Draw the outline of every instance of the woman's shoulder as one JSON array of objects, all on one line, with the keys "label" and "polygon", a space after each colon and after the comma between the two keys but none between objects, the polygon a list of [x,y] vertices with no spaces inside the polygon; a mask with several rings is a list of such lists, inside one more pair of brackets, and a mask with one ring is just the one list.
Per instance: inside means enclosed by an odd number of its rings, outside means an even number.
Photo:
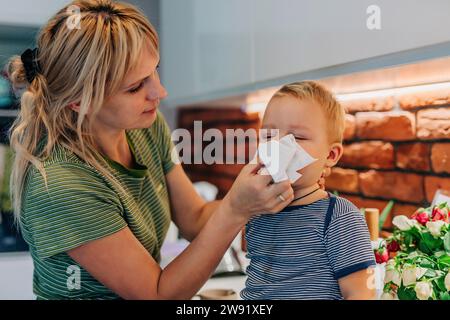
[{"label": "woman's shoulder", "polygon": [[62,187],[72,186],[79,184],[94,184],[103,185],[107,181],[99,171],[66,148],[56,145],[49,157],[42,161],[39,168],[33,164],[29,166],[25,182],[26,187],[30,188],[30,187],[39,189],[42,185],[47,186],[50,184],[57,184]]}]

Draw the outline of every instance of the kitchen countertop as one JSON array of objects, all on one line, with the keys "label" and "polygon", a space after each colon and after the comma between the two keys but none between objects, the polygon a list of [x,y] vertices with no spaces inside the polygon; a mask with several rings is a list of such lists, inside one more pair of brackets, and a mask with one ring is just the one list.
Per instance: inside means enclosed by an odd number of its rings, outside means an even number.
[{"label": "kitchen countertop", "polygon": [[[32,290],[33,263],[29,252],[20,252],[16,253],[0,253],[0,300],[34,300],[35,296]],[[245,285],[246,275],[240,276],[226,276],[211,278],[198,292],[209,289],[231,289],[235,291],[239,300],[239,294]],[[382,285],[383,281],[382,276],[384,267],[383,265],[377,265],[377,283]],[[378,290],[378,298],[381,294],[381,290]]]},{"label": "kitchen countertop", "polygon": [[[18,252],[16,253],[0,253],[0,300],[35,300],[36,298],[32,290],[33,268],[33,263],[29,252]],[[202,287],[200,291],[208,289],[233,289],[239,296],[239,292],[244,288],[246,276],[233,276],[223,277],[212,278]]]}]

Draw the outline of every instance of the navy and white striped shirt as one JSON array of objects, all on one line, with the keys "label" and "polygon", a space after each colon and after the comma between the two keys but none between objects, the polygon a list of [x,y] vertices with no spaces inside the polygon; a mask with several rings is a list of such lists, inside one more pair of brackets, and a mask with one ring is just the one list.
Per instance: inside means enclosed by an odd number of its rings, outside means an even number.
[{"label": "navy and white striped shirt", "polygon": [[262,215],[252,218],[246,226],[247,256],[251,261],[247,269],[247,276],[246,287],[241,293],[241,298],[250,300],[283,299],[343,299],[337,279],[374,265],[375,261],[368,230],[364,217],[361,213],[349,200],[329,194],[331,196],[307,205],[290,206],[275,215]]}]

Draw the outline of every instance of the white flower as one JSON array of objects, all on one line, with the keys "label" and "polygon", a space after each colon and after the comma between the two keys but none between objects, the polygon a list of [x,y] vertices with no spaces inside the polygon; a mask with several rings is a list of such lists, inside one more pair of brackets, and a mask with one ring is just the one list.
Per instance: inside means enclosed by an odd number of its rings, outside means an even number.
[{"label": "white flower", "polygon": [[427,282],[418,282],[417,284],[416,282],[415,289],[416,295],[419,300],[427,300],[431,297],[432,293],[432,286]]},{"label": "white flower", "polygon": [[391,269],[395,268],[395,259],[389,259],[386,263],[386,268]]},{"label": "white flower", "polygon": [[450,272],[446,275],[445,280],[445,286],[448,292],[449,290],[450,292]]},{"label": "white flower", "polygon": [[419,279],[427,272],[427,269],[425,268],[410,266],[406,266],[403,271],[402,276],[403,284],[404,286],[408,286],[413,284],[417,282],[415,281]]},{"label": "white flower", "polygon": [[387,283],[392,282],[398,286],[400,286],[401,282],[402,276],[400,272],[394,268],[390,269],[387,269],[385,273],[385,280],[384,278],[385,283]]},{"label": "white flower", "polygon": [[406,267],[405,267],[402,273],[402,278],[403,284],[404,286],[408,286],[413,284],[416,283],[416,268],[413,266],[408,266]]},{"label": "white flower", "polygon": [[395,226],[402,231],[407,231],[419,223],[414,219],[410,219],[407,217],[403,215],[395,216],[392,222],[394,226]]},{"label": "white flower", "polygon": [[397,294],[394,292],[385,292],[381,295],[380,300],[399,300]]},{"label": "white flower", "polygon": [[434,221],[428,222],[427,221],[426,226],[432,235],[436,237],[440,236],[442,227],[445,225],[445,222],[441,220],[437,220],[439,221]]},{"label": "white flower", "polygon": [[417,267],[416,268],[416,279],[419,280],[428,270],[427,268]]},{"label": "white flower", "polygon": [[379,240],[371,241],[372,249],[373,250],[379,249],[381,247],[385,247],[386,245],[386,243],[384,239],[377,239]]}]

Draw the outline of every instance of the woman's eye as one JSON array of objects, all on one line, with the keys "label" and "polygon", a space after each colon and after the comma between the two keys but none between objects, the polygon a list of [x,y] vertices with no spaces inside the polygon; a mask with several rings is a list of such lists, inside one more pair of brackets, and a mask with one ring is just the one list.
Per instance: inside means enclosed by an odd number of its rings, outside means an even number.
[{"label": "woman's eye", "polygon": [[295,139],[298,140],[306,140],[306,138],[305,137],[295,136]]},{"label": "woman's eye", "polygon": [[143,86],[143,82],[141,82],[139,86],[130,90],[128,91],[133,94],[138,92]]}]

